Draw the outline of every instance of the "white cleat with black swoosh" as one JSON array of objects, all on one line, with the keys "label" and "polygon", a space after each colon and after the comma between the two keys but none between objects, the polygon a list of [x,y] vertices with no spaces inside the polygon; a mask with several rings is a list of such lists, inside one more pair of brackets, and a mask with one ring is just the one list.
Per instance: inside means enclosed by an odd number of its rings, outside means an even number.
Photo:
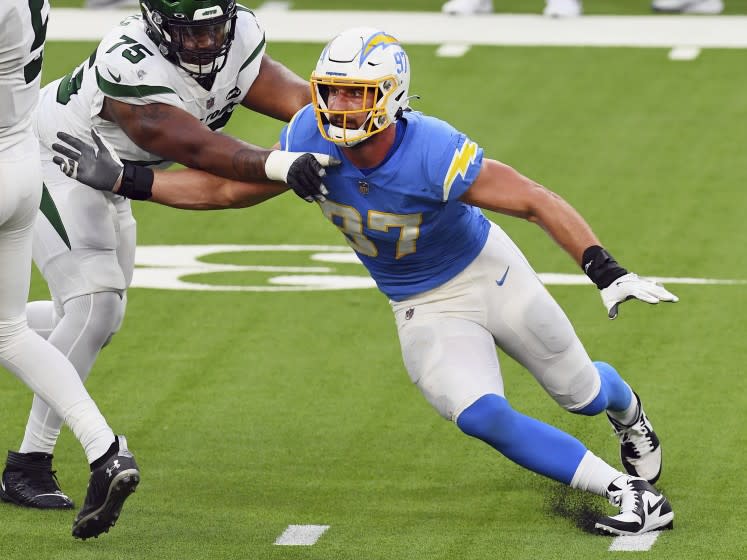
[{"label": "white cleat with black swoosh", "polygon": [[666,497],[644,479],[630,476],[620,476],[610,484],[607,490],[607,496],[611,504],[620,508],[619,515],[603,517],[596,522],[595,528],[602,533],[624,536],[641,534],[657,530],[672,529],[674,513]]}]

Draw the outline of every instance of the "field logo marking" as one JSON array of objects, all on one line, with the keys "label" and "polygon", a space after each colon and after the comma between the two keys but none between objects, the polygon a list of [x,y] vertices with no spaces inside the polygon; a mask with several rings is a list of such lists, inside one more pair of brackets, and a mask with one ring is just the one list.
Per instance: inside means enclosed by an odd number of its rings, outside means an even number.
[{"label": "field logo marking", "polygon": [[[309,245],[140,245],[136,250],[134,276],[130,287],[172,290],[235,292],[283,292],[343,290],[350,289],[372,289],[376,286],[353,251],[346,246]],[[255,265],[242,265],[204,262],[202,258],[212,255],[226,253],[270,253],[295,253],[296,266],[259,264]],[[591,281],[584,274],[540,273],[540,279],[546,285],[591,285]],[[746,285],[747,281],[698,278],[655,277],[650,279],[667,284],[731,284]],[[228,272],[241,273],[246,282],[240,285],[209,283],[190,276]],[[335,265],[352,265],[357,265],[354,270],[343,274],[337,273]],[[264,273],[250,284],[252,273]],[[267,262],[266,256],[262,262]]]}]

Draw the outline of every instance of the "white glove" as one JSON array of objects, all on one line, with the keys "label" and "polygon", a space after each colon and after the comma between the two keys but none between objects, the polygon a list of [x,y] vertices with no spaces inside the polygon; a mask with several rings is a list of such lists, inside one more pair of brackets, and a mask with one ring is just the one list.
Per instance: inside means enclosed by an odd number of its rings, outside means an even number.
[{"label": "white glove", "polygon": [[326,200],[325,196],[328,192],[322,181],[326,173],[324,167],[337,165],[341,162],[327,154],[315,153],[291,152],[279,150],[274,150],[269,155],[265,163],[265,172],[268,179],[282,181],[288,184],[298,196],[309,202],[317,201],[322,202]]},{"label": "white glove", "polygon": [[608,318],[615,319],[618,313],[617,308],[621,303],[630,299],[638,299],[650,304],[656,304],[661,301],[668,302],[676,302],[680,299],[662,286],[651,281],[641,278],[636,273],[627,273],[614,281],[607,287],[600,291],[603,303],[608,312]]}]

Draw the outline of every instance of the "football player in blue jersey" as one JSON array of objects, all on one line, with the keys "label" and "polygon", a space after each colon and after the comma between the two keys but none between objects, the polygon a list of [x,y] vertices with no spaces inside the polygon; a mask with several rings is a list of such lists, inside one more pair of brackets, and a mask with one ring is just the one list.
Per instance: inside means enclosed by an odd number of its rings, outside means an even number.
[{"label": "football player in blue jersey", "polygon": [[[324,49],[311,76],[312,103],[299,111],[281,133],[282,149],[327,154],[341,165],[329,168],[324,181],[329,192],[319,204],[323,214],[337,226],[392,305],[407,373],[433,407],[467,434],[483,440],[515,463],[567,485],[607,497],[620,513],[599,519],[595,527],[604,532],[628,536],[671,527],[674,514],[668,501],[652,485],[661,473],[661,446],[637,395],[611,365],[591,360],[566,316],[512,240],[479,209],[485,209],[523,218],[541,226],[573,258],[599,289],[609,318],[616,318],[619,304],[633,298],[650,303],[678,301],[667,289],[627,271],[607,252],[584,219],[564,199],[502,163],[485,157],[477,143],[444,121],[409,110],[410,69],[407,54],[395,38],[377,29],[357,28],[338,35]],[[624,472],[610,466],[570,434],[514,410],[505,397],[496,345],[528,369],[549,395],[563,408],[581,415],[606,413],[618,437]],[[286,185],[232,182],[195,170],[141,174],[140,191],[147,190],[152,201],[180,208],[203,209],[252,206],[285,190]],[[76,137],[60,135],[72,148],[57,143],[57,163],[80,181],[99,189],[123,193],[119,178],[130,173],[94,131],[97,151]]]}]

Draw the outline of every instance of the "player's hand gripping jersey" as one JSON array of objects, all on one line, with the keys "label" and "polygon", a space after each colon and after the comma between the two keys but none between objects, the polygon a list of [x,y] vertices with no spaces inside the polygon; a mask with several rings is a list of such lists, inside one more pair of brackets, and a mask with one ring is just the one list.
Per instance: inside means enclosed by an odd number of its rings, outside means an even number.
[{"label": "player's hand gripping jersey", "polygon": [[44,87],[36,116],[36,127],[43,149],[50,150],[59,130],[81,138],[90,138],[90,128],[96,127],[104,138],[111,144],[121,159],[140,162],[144,165],[168,165],[161,158],[142,149],[132,142],[117,124],[104,120],[99,116],[105,96],[128,104],[143,105],[153,103],[163,103],[183,109],[214,130],[220,130],[226,125],[235,107],[243,100],[258,74],[265,47],[264,32],[252,12],[239,7],[234,38],[225,65],[217,74],[210,90],[206,90],[182,68],[166,59],[147,35],[143,19],[140,15],[129,17],[104,37],[90,57],[68,74]]},{"label": "player's hand gripping jersey", "polygon": [[383,293],[393,300],[399,300],[437,287],[460,273],[479,253],[486,241],[490,225],[479,209],[458,200],[476,178],[482,166],[483,150],[444,121],[414,112],[405,112],[398,122],[396,140],[385,160],[377,168],[361,170],[350,164],[337,145],[321,137],[312,106],[307,106],[299,112],[281,134],[281,147],[291,151],[311,151],[329,154],[343,161],[340,166],[328,169],[325,184],[329,191],[326,201],[320,204],[323,214],[340,229]]}]

